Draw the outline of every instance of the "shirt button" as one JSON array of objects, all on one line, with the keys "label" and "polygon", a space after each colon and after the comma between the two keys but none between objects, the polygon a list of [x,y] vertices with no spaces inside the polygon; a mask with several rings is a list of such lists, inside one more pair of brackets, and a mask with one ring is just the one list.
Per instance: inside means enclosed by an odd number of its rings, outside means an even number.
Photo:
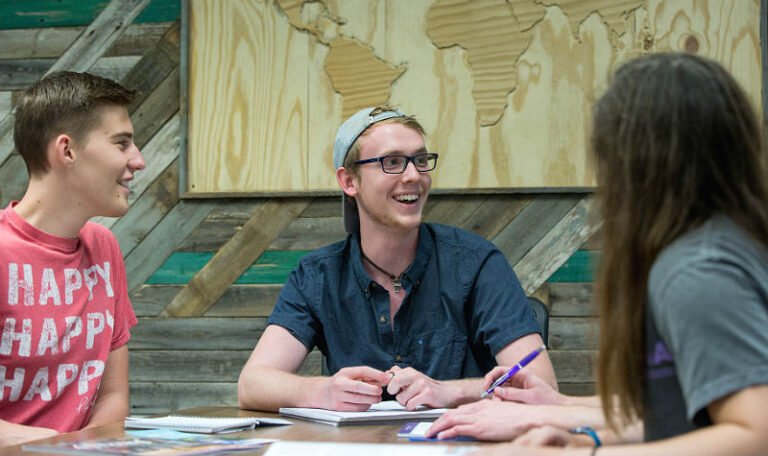
[{"label": "shirt button", "polygon": [[402,360],[402,356],[400,355],[396,355],[395,360],[397,362],[401,362]]},{"label": "shirt button", "polygon": [[381,324],[382,323],[386,323],[387,319],[385,315],[381,315],[379,320]]}]

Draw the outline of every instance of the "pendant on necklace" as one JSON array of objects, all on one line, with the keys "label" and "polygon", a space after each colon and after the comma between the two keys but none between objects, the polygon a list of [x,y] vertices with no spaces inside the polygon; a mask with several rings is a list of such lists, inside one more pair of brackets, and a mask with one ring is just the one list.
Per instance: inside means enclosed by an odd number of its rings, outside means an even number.
[{"label": "pendant on necklace", "polygon": [[401,283],[401,279],[400,276],[398,276],[392,278],[392,282],[393,288],[395,293],[399,293],[402,287]]},{"label": "pendant on necklace", "polygon": [[405,271],[401,272],[401,274],[397,276],[380,267],[364,254],[364,252],[361,252],[362,258],[364,259],[371,265],[376,269],[390,277],[392,281],[393,291],[398,294],[402,288],[401,279],[402,276]]}]

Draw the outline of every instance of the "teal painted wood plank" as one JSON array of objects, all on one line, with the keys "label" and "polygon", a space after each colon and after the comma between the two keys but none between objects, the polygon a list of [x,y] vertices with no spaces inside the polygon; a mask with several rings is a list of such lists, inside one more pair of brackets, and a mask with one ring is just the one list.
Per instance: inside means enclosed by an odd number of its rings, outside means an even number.
[{"label": "teal painted wood plank", "polygon": [[[236,284],[256,284],[260,285],[283,284],[292,270],[296,267],[300,258],[310,252],[306,250],[294,250],[290,251],[266,251],[237,279]],[[150,284],[177,285],[188,283],[203,266],[214,256],[216,252],[174,252],[166,261],[145,283]]]},{"label": "teal painted wood plank", "polygon": [[583,282],[594,282],[594,271],[598,264],[600,255],[599,251],[577,250],[546,282],[564,283]]},{"label": "teal painted wood plank", "polygon": [[214,256],[213,252],[196,253],[188,252],[174,252],[154,273],[145,283],[150,284],[185,284]]},{"label": "teal painted wood plank", "polygon": [[265,251],[258,260],[234,282],[241,285],[250,284],[283,284],[292,270],[296,268],[301,257],[312,251]]},{"label": "teal painted wood plank", "polygon": [[[300,258],[307,254],[311,250],[296,250],[284,251],[267,251],[242,274],[234,283],[242,285],[266,285],[283,284],[292,270],[296,267]],[[145,283],[155,285],[182,285],[188,283],[210,260],[216,252],[175,252],[166,261]],[[599,259],[599,251],[578,250],[549,278],[548,282],[564,283],[573,282],[593,282],[594,269]]]},{"label": "teal painted wood plank", "polygon": [[[88,26],[110,1],[106,0],[5,0],[0,2],[0,29],[10,29],[52,27],[63,27]],[[142,13],[132,23],[172,22],[180,17],[181,7],[181,0],[152,0]]]}]

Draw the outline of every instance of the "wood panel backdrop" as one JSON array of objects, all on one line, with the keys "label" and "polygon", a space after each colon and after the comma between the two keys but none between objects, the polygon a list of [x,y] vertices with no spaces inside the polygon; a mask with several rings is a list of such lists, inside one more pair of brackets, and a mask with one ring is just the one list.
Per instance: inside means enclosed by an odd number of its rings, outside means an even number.
[{"label": "wood panel backdrop", "polygon": [[344,118],[364,107],[389,102],[416,116],[429,134],[429,147],[441,154],[439,171],[434,176],[435,189],[573,188],[593,185],[594,178],[585,147],[591,107],[616,65],[643,52],[687,49],[723,61],[756,100],[760,97],[759,1],[623,0],[566,0],[545,2],[529,0],[326,0],[309,2],[302,0],[190,0],[190,17],[188,191],[193,194],[262,192],[336,189],[331,149],[336,130]]},{"label": "wood panel backdrop", "polygon": [[[584,193],[512,193],[501,187],[539,185],[523,179],[574,178],[568,185],[587,185],[591,179],[582,149],[590,105],[613,65],[634,53],[686,49],[718,59],[732,69],[759,106],[761,58],[758,45],[759,2],[685,1],[431,1],[390,0],[320,1],[191,1],[191,34],[218,29],[217,43],[204,53],[191,52],[192,68],[234,78],[210,83],[217,95],[195,96],[201,80],[190,74],[192,102],[188,136],[205,154],[189,157],[187,171],[196,191],[217,198],[180,199],[182,124],[180,117],[181,31],[180,0],[44,0],[0,3],[0,203],[20,198],[26,186],[26,169],[12,147],[12,107],[18,91],[54,69],[86,70],[112,77],[143,92],[130,111],[147,166],[138,176],[129,212],[121,219],[97,219],[116,233],[126,261],[132,301],[139,320],[130,343],[132,413],[149,413],[200,405],[235,405],[237,375],[261,333],[287,274],[304,253],[344,237],[338,196],[327,196],[331,186],[330,147],[339,120],[361,105],[389,101],[417,114],[429,129],[432,147],[443,154],[435,180],[443,188],[499,187],[498,192],[459,191],[433,195],[425,211],[426,220],[458,225],[494,241],[514,266],[527,292],[542,295],[551,310],[550,351],[563,391],[588,394],[594,390],[592,363],[596,347],[595,316],[592,306],[592,267],[599,249],[598,223],[589,223],[589,196]],[[225,198],[246,182],[250,193],[259,183],[272,191],[327,189],[283,198]],[[302,371],[319,374],[319,356],[313,352]],[[199,108],[218,114],[201,124]],[[539,156],[545,160],[522,165],[519,160]],[[236,21],[224,28],[218,20]]]}]

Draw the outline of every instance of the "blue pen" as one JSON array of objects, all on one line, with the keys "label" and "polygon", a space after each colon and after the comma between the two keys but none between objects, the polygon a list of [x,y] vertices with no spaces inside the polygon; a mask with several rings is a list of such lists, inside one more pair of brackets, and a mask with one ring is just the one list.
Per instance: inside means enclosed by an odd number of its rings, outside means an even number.
[{"label": "blue pen", "polygon": [[546,345],[541,345],[522,359],[522,360],[511,368],[503,375],[496,380],[486,391],[481,394],[481,399],[491,395],[495,388],[501,385],[507,381],[524,367],[534,360],[542,351],[546,350]]}]

